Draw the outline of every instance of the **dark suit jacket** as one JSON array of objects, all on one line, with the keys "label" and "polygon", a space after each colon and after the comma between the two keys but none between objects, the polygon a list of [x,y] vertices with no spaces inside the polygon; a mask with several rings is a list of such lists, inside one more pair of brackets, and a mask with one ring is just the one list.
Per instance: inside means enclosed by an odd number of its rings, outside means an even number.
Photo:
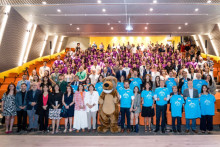
[{"label": "dark suit jacket", "polygon": [[26,106],[24,110],[28,109],[27,108],[27,91],[24,98],[24,102],[22,105],[22,92],[20,91],[16,93],[16,98],[15,96],[17,110],[18,111],[22,110],[18,107],[23,106],[21,107]]},{"label": "dark suit jacket", "polygon": [[[39,96],[38,103],[37,101],[38,106],[36,112],[36,114],[41,115],[45,110],[43,108],[43,94],[42,92]],[[50,112],[49,111],[50,105],[50,99],[52,98],[52,94],[50,92],[48,95],[47,107],[46,111]]]},{"label": "dark suit jacket", "polygon": [[[116,72],[116,77],[119,82],[120,80],[120,76],[121,78],[120,74],[120,70]],[[122,76],[124,76],[126,80],[126,74],[126,73],[123,69],[122,72]]]},{"label": "dark suit jacket", "polygon": [[[37,102],[39,98],[39,96],[41,93],[41,91],[40,90],[36,90],[35,96],[33,98],[33,90],[31,90],[27,92],[27,110],[32,110],[33,106],[31,106],[32,101],[33,102]],[[38,109],[37,108],[37,103],[34,107],[34,110]]]},{"label": "dark suit jacket", "polygon": [[[188,88],[186,89],[185,89],[183,93],[183,97],[190,97],[189,90],[189,88]],[[198,90],[194,88],[193,89],[193,98],[199,98]]]},{"label": "dark suit jacket", "polygon": [[[106,73],[106,77],[109,76],[111,76],[111,74],[112,73],[108,72]],[[104,73],[103,71],[101,74],[105,79]]]},{"label": "dark suit jacket", "polygon": [[178,75],[180,68],[181,70],[181,65],[177,65],[177,68],[176,65],[174,65],[173,68],[176,72],[177,70],[177,75]]}]

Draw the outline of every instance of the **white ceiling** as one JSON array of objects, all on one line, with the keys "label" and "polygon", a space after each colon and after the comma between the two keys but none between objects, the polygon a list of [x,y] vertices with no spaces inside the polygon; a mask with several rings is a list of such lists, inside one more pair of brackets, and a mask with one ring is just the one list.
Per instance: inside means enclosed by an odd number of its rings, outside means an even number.
[{"label": "white ceiling", "polygon": [[[215,24],[220,23],[220,0],[213,0],[208,5],[207,0],[158,0],[155,5],[152,0],[101,0],[102,4],[98,4],[96,0],[21,0],[5,0],[0,2],[0,5],[10,5],[27,20],[39,25],[46,33],[53,34],[55,33],[60,35],[73,36],[77,35],[84,36],[126,35],[180,35],[187,35],[208,33],[211,32]],[[129,33],[125,29],[129,16],[134,30]],[[42,1],[48,2],[43,6]],[[150,8],[154,8],[152,12],[149,11]],[[57,12],[57,8],[61,10],[61,12]],[[102,12],[102,9],[106,9],[106,12]],[[196,8],[200,9],[196,13]],[[187,26],[183,25],[187,22]],[[106,24],[110,22],[110,26]],[[148,30],[144,30],[146,26]],[[177,28],[181,26],[181,30]],[[112,26],[114,29],[110,30]],[[78,30],[75,28],[81,28]]]}]

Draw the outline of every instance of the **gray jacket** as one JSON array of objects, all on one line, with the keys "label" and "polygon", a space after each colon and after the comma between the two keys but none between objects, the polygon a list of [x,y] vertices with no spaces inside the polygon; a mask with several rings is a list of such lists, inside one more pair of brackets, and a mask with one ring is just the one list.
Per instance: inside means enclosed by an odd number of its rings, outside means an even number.
[{"label": "gray jacket", "polygon": [[[185,89],[183,93],[183,97],[190,97],[189,90],[189,88],[188,88],[186,89]],[[199,98],[198,90],[194,88],[193,89],[193,98]]]},{"label": "gray jacket", "polygon": [[26,102],[27,98],[27,91],[24,98],[24,103],[22,106],[22,92],[20,91],[16,93],[16,97],[15,98],[17,111],[18,111],[22,110],[18,107],[23,106],[21,107],[26,106],[24,110],[26,111],[27,107],[27,100]]},{"label": "gray jacket", "polygon": [[134,103],[133,108],[135,109],[137,106],[137,111],[136,109],[135,113],[140,113],[141,111],[141,96],[142,95],[138,94],[135,96],[134,94]]},{"label": "gray jacket", "polygon": [[216,93],[216,84],[214,80],[213,79],[212,84],[211,86],[208,82],[207,88],[208,86],[209,90],[210,94],[211,94],[215,95]]}]

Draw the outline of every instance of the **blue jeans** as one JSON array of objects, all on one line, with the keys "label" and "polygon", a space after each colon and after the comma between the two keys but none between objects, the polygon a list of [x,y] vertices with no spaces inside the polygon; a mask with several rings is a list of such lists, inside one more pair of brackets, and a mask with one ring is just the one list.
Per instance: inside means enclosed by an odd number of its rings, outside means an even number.
[{"label": "blue jeans", "polygon": [[196,119],[186,119],[186,129],[189,130],[190,130],[190,120],[192,120],[192,130],[196,130]]},{"label": "blue jeans", "polygon": [[31,110],[27,110],[27,112],[29,119],[29,129],[37,129],[38,127],[38,117],[39,117],[36,113],[35,115],[36,110],[34,110],[34,108]]},{"label": "blue jeans", "polygon": [[159,106],[161,105],[156,105],[156,130],[159,130],[160,122],[160,116],[162,115],[161,130],[162,131],[166,130],[165,129],[166,121],[166,115],[167,105]]},{"label": "blue jeans", "polygon": [[126,114],[127,122],[127,129],[130,129],[130,108],[122,108],[121,106],[120,110],[121,114],[121,128],[124,129],[125,120],[125,116]]},{"label": "blue jeans", "polygon": [[181,131],[181,117],[172,117],[172,130],[175,131],[176,131],[175,119],[176,120],[177,118],[177,130],[180,131]]}]

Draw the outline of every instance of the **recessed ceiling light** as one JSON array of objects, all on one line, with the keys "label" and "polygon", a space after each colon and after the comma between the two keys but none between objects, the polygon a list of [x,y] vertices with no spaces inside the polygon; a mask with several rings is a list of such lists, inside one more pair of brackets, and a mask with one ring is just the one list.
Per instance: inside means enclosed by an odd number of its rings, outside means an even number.
[{"label": "recessed ceiling light", "polygon": [[59,9],[57,9],[57,12],[61,12],[61,10]]},{"label": "recessed ceiling light", "polygon": [[112,30],[115,28],[111,27],[111,31]]},{"label": "recessed ceiling light", "polygon": [[72,26],[72,24],[69,25]]},{"label": "recessed ceiling light", "polygon": [[118,23],[121,23],[121,21],[118,21]]},{"label": "recessed ceiling light", "polygon": [[153,11],[153,8],[150,8],[149,11]]},{"label": "recessed ceiling light", "polygon": [[148,25],[149,25],[149,23],[145,23]]},{"label": "recessed ceiling light", "polygon": [[75,29],[80,30],[80,28],[78,27]]},{"label": "recessed ceiling light", "polygon": [[97,3],[99,3],[99,4],[103,2],[100,0],[98,0]]},{"label": "recessed ceiling light", "polygon": [[110,23],[107,23],[107,25],[110,25]]},{"label": "recessed ceiling light", "polygon": [[44,1],[43,0],[42,4],[45,5],[48,3]]},{"label": "recessed ceiling light", "polygon": [[185,24],[186,25],[188,25],[187,21]]},{"label": "recessed ceiling light", "polygon": [[211,3],[211,0],[208,0],[207,3]]},{"label": "recessed ceiling light", "polygon": [[103,8],[102,11],[105,12],[106,12],[106,9]]},{"label": "recessed ceiling light", "polygon": [[149,28],[145,27],[145,31],[146,30]]},{"label": "recessed ceiling light", "polygon": [[179,31],[181,28],[182,27],[178,27]]},{"label": "recessed ceiling light", "polygon": [[153,3],[157,3],[157,0],[153,0]]},{"label": "recessed ceiling light", "polygon": [[199,9],[197,8],[195,9],[196,13]]}]

